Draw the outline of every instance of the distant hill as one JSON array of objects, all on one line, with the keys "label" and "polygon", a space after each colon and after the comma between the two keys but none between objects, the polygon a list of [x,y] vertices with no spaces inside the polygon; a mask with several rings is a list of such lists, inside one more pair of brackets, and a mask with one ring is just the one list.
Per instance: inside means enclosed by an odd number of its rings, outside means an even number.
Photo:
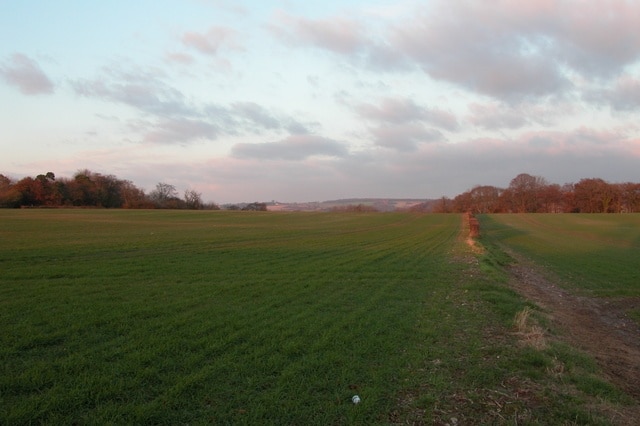
[{"label": "distant hill", "polygon": [[433,200],[423,199],[398,199],[376,198],[353,198],[349,199],[332,200],[317,202],[290,203],[278,202],[274,201],[266,204],[269,211],[327,211],[345,209],[350,207],[361,206],[383,212],[410,210],[417,207],[421,210],[426,210],[421,207],[430,205]]}]

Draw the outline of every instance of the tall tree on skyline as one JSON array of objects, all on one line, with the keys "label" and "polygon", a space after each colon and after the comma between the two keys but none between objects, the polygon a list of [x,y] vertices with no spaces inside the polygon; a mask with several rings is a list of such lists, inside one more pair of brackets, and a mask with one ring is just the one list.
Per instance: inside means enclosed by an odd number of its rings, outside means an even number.
[{"label": "tall tree on skyline", "polygon": [[542,191],[548,184],[544,178],[538,176],[534,176],[523,173],[512,179],[508,188],[508,195],[510,198],[512,209],[517,212],[522,213],[539,211]]}]

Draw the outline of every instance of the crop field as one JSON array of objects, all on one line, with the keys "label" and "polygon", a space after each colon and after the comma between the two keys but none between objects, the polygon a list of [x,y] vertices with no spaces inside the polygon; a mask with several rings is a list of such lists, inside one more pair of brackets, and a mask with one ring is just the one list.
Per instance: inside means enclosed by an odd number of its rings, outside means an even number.
[{"label": "crop field", "polygon": [[564,279],[564,283],[578,291],[597,296],[610,297],[640,296],[640,214],[511,214],[509,215],[489,215],[482,218],[483,231],[492,238],[540,262]]},{"label": "crop field", "polygon": [[[616,407],[630,404],[627,397],[598,376],[594,361],[564,345],[540,350],[519,344],[513,329],[513,316],[531,304],[508,287],[505,273],[490,253],[476,254],[466,243],[464,224],[460,215],[417,215],[405,213],[285,213],[93,210],[0,210],[0,424],[327,424],[564,423],[607,424],[607,416],[593,409],[593,398]],[[592,237],[611,242],[611,256],[620,257],[626,245],[638,248],[637,228],[633,222],[616,224],[603,217],[601,227],[610,227]],[[532,225],[483,220],[490,237],[538,254],[523,236]],[[637,295],[636,281],[626,276],[612,285],[591,281],[586,290]],[[580,376],[589,378],[592,391],[572,385]],[[562,378],[550,372],[559,361],[566,365]],[[574,223],[576,235],[590,234]],[[357,394],[362,402],[353,405],[351,398]],[[551,267],[555,260],[544,254]]]}]

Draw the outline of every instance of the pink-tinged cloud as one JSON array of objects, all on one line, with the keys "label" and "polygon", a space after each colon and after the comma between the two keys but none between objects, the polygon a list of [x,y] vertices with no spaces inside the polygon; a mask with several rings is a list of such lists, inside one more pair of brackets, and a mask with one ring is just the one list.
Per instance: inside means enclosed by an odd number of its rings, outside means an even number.
[{"label": "pink-tinged cloud", "polygon": [[575,88],[567,75],[567,70],[588,79],[613,76],[640,58],[640,39],[637,35],[640,27],[640,3],[622,0],[567,0],[551,1],[530,0],[462,1],[434,0],[429,8],[390,31],[389,37],[393,46],[416,63],[433,78],[448,81],[473,91],[512,102],[518,102],[524,99],[561,95]]},{"label": "pink-tinged cloud", "polygon": [[556,63],[548,59],[549,47],[528,34],[528,30],[537,21],[536,16],[530,16],[532,22],[519,20],[508,11],[520,2],[440,2],[435,3],[429,14],[418,16],[401,27],[396,27],[391,35],[394,45],[419,65],[431,77],[456,83],[468,89],[499,98],[514,99],[530,96],[544,96],[564,89],[570,84]]},{"label": "pink-tinged cloud", "polygon": [[640,28],[640,3],[634,0],[565,0],[558,3],[554,8],[554,19],[557,23],[555,28],[549,33],[556,37],[556,42],[561,48],[562,59],[569,62],[573,68],[584,74],[594,74],[602,76],[616,74],[626,65],[637,61],[640,57],[640,37],[638,37],[638,28]]},{"label": "pink-tinged cloud", "polygon": [[190,65],[194,63],[194,58],[190,55],[185,53],[177,52],[172,52],[165,55],[165,60],[168,62],[177,63],[185,65]]},{"label": "pink-tinged cloud", "polygon": [[618,80],[612,94],[612,104],[616,109],[625,110],[640,109],[640,78],[635,78],[628,75],[625,75]]},{"label": "pink-tinged cloud", "polygon": [[354,54],[367,44],[366,34],[361,24],[355,20],[339,17],[335,17],[323,19],[311,19],[292,16],[282,12],[277,15],[276,22],[268,27],[275,35],[288,42],[294,44],[310,45],[341,54]]},{"label": "pink-tinged cloud", "polygon": [[441,131],[432,127],[453,131],[458,129],[459,125],[456,117],[453,113],[436,108],[431,108],[420,105],[408,98],[398,98],[386,97],[375,103],[363,103],[353,106],[353,111],[360,117],[369,123],[368,131],[375,145],[403,152],[415,151],[420,144],[436,142],[445,140],[444,136]]},{"label": "pink-tinged cloud", "polygon": [[425,125],[419,122],[414,122],[410,123],[396,124],[390,123],[382,124],[369,130],[373,138],[376,145],[402,152],[411,152],[416,151],[421,144],[444,141],[444,137],[441,132],[435,129],[426,127]]},{"label": "pink-tinged cloud", "polygon": [[470,103],[468,106],[469,113],[466,117],[467,121],[475,126],[489,130],[511,129],[515,129],[530,125],[536,125],[551,126],[558,121],[558,117],[565,117],[574,114],[580,107],[579,105],[562,102],[539,102],[533,103],[523,102],[515,105],[497,101],[483,103]]},{"label": "pink-tinged cloud", "polygon": [[279,120],[270,112],[263,107],[253,102],[236,102],[231,105],[232,112],[243,118],[254,126],[260,129],[280,129],[284,124]]},{"label": "pink-tinged cloud", "polygon": [[231,28],[219,26],[213,26],[206,33],[190,32],[183,33],[182,42],[185,46],[192,48],[205,55],[216,55],[221,47],[224,46],[239,50],[243,49],[237,41],[237,32]]},{"label": "pink-tinged cloud", "polygon": [[420,105],[408,98],[398,98],[388,97],[380,100],[377,104],[369,103],[364,103],[354,106],[354,111],[361,117],[369,121],[387,123],[398,124],[416,122],[424,122],[446,130],[453,131],[457,130],[459,126],[458,120],[453,113],[437,108],[432,108]]},{"label": "pink-tinged cloud", "polygon": [[593,90],[585,94],[585,100],[604,105],[610,105],[614,110],[623,111],[631,111],[640,109],[640,79],[627,74],[618,78],[612,86],[608,88]]},{"label": "pink-tinged cloud", "polygon": [[539,152],[543,152],[549,156],[570,154],[577,157],[603,157],[603,154],[615,152],[622,154],[627,151],[629,140],[628,134],[630,130],[619,129],[609,130],[596,129],[583,126],[569,131],[546,130],[525,132],[518,138],[518,142],[524,149]]},{"label": "pink-tinged cloud", "polygon": [[219,133],[219,129],[214,125],[206,121],[176,117],[170,118],[164,117],[149,125],[141,123],[134,123],[133,126],[137,130],[143,133],[143,142],[159,144],[186,145],[198,140],[212,140],[216,139]]},{"label": "pink-tinged cloud", "polygon": [[18,88],[23,94],[28,95],[49,94],[54,92],[54,84],[39,66],[37,62],[25,55],[18,53],[14,53],[10,58],[0,65],[0,74],[7,83]]},{"label": "pink-tinged cloud", "polygon": [[356,113],[365,118],[370,120],[394,123],[399,123],[415,121],[422,121],[425,117],[425,108],[418,105],[411,99],[403,98],[383,98],[378,105],[369,103],[357,105],[355,108]]},{"label": "pink-tinged cloud", "polygon": [[188,104],[184,95],[165,81],[162,73],[152,69],[146,70],[111,68],[105,68],[103,74],[92,80],[83,79],[72,81],[71,85],[77,95],[96,98],[111,102],[122,103],[145,113],[166,116],[178,115],[185,116],[191,116],[200,114],[192,106]]},{"label": "pink-tinged cloud", "polygon": [[380,71],[393,71],[409,69],[411,65],[407,63],[405,55],[385,40],[373,35],[369,29],[362,23],[354,19],[336,16],[322,19],[312,19],[294,16],[281,12],[266,26],[269,31],[277,38],[286,43],[293,46],[318,48],[347,57],[350,61],[365,67]]},{"label": "pink-tinged cloud", "polygon": [[232,156],[238,158],[246,158],[272,160],[284,160],[295,161],[304,159],[315,156],[324,156],[340,158],[348,156],[348,152],[346,146],[341,142],[331,139],[315,135],[307,134],[300,135],[291,135],[282,140],[274,142],[256,143],[237,143],[232,149]]},{"label": "pink-tinged cloud", "polygon": [[479,127],[491,130],[502,129],[512,129],[519,128],[529,123],[529,119],[519,111],[513,108],[508,107],[496,102],[485,104],[473,103],[468,106],[470,112],[468,119],[471,123]]}]

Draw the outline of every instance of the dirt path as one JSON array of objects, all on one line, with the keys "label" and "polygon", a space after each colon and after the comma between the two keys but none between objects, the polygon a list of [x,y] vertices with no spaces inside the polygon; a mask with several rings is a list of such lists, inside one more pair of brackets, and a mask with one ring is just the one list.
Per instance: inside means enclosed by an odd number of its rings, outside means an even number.
[{"label": "dirt path", "polygon": [[640,418],[640,326],[625,315],[628,310],[640,306],[640,298],[610,299],[586,297],[573,294],[555,284],[548,274],[523,257],[511,252],[509,254],[518,261],[509,268],[512,276],[511,285],[526,298],[534,302],[544,310],[560,334],[559,338],[592,355],[597,361],[608,379],[636,400],[635,406],[628,407],[629,412],[622,413],[621,424],[630,424]]}]

